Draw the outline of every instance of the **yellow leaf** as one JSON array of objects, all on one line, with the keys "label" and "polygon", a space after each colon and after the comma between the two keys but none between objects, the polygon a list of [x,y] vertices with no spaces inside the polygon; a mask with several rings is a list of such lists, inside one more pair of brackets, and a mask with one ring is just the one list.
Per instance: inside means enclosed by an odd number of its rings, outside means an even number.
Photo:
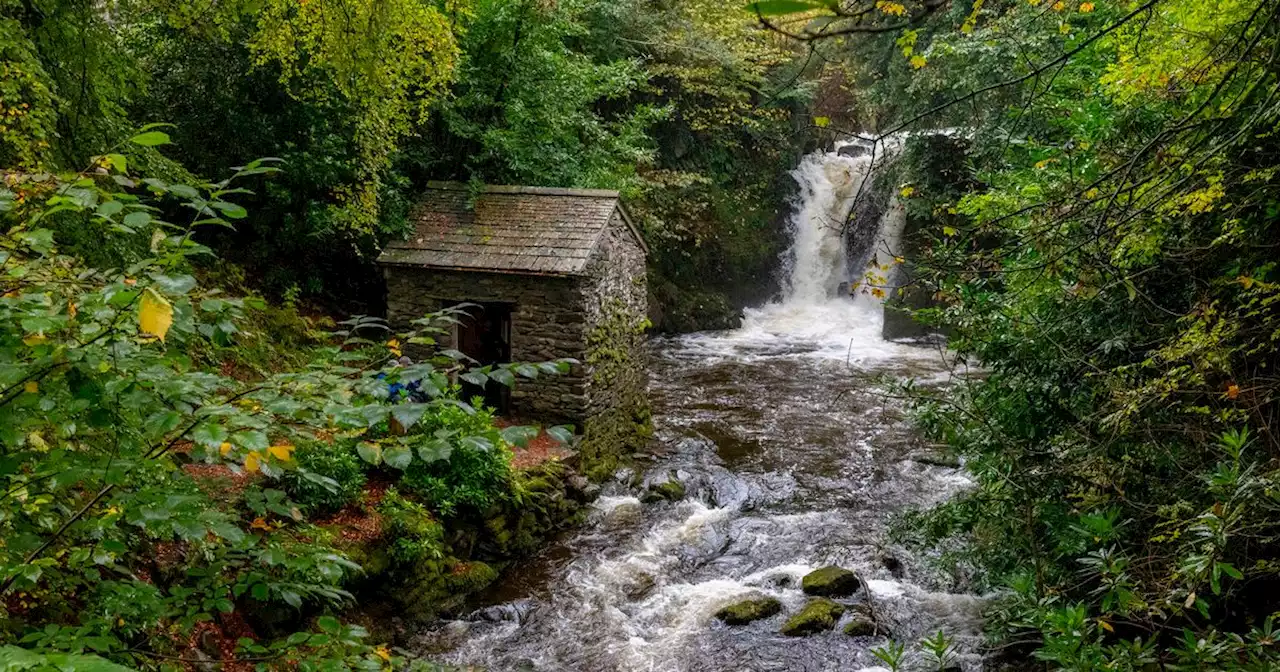
[{"label": "yellow leaf", "polygon": [[1095,7],[1094,3],[1090,2],[1085,2],[1080,4],[1079,9],[1080,13],[1089,13],[1093,11]]},{"label": "yellow leaf", "polygon": [[912,57],[909,62],[913,69],[918,69],[923,68],[927,64],[927,60],[922,56],[917,54]]},{"label": "yellow leaf", "polygon": [[374,650],[374,654],[385,662],[389,662],[391,659],[391,654],[389,650],[386,646],[379,646]]},{"label": "yellow leaf", "polygon": [[1101,628],[1109,632],[1114,632],[1114,627],[1105,620],[1099,619],[1098,623]]},{"label": "yellow leaf", "polygon": [[1251,289],[1256,280],[1248,276],[1241,276],[1236,280],[1247,290]]},{"label": "yellow leaf", "polygon": [[879,0],[876,4],[877,9],[886,14],[897,16],[902,16],[906,14],[906,7],[902,4],[896,2],[892,2],[888,0]]},{"label": "yellow leaf", "polygon": [[1092,200],[1092,199],[1096,198],[1098,194],[1098,190],[1096,188],[1092,188],[1084,193],[1085,198]]},{"label": "yellow leaf", "polygon": [[1226,398],[1233,400],[1237,398],[1239,394],[1240,390],[1237,384],[1233,384],[1229,385],[1226,392]]},{"label": "yellow leaf", "polygon": [[232,444],[228,442],[222,442],[219,447],[220,453],[224,457],[230,454],[233,448]]},{"label": "yellow leaf", "polygon": [[42,333],[36,333],[25,336],[23,339],[24,344],[30,347],[34,347],[47,341],[47,337]]},{"label": "yellow leaf", "polygon": [[1059,30],[1061,34],[1065,34],[1069,33],[1071,29],[1069,24],[1064,22],[1060,24]]},{"label": "yellow leaf", "polygon": [[814,125],[820,128],[824,128],[830,125],[830,118],[825,116],[818,116],[814,118]]},{"label": "yellow leaf", "polygon": [[68,302],[68,314],[71,319],[73,319],[77,316],[78,310],[77,305],[73,302]]},{"label": "yellow leaf", "polygon": [[904,198],[908,198],[912,196],[915,192],[915,187],[908,185],[902,188],[900,192],[900,196]]},{"label": "yellow leaf", "polygon": [[24,392],[34,394],[39,391],[39,385],[37,381],[31,380],[33,381],[27,381],[24,385]]},{"label": "yellow leaf", "polygon": [[951,237],[957,235],[958,231],[954,228],[949,226],[943,226],[942,229],[945,236]]},{"label": "yellow leaf", "polygon": [[271,455],[282,461],[289,461],[291,458],[291,453],[294,449],[294,446],[286,444],[279,445],[274,445],[269,447],[269,451]]},{"label": "yellow leaf", "polygon": [[250,525],[251,529],[260,529],[265,531],[269,531],[271,529],[269,525],[265,522],[264,518],[258,516]]},{"label": "yellow leaf", "polygon": [[142,332],[157,336],[163,341],[172,323],[173,307],[166,299],[151,288],[147,288],[142,297],[139,308],[139,326]]},{"label": "yellow leaf", "polygon": [[251,452],[246,456],[243,467],[247,473],[256,473],[259,469],[261,458],[257,452]]}]

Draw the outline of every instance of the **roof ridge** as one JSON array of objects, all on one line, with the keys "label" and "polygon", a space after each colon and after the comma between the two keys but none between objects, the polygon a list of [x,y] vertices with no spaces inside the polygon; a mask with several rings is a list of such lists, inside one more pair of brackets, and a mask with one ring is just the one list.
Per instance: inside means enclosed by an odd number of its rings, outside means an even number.
[{"label": "roof ridge", "polygon": [[[576,197],[620,199],[620,192],[616,190],[551,187],[523,186],[517,185],[484,185],[480,187],[481,193],[492,194],[524,194],[570,196]],[[427,181],[427,189],[454,191],[471,191],[472,187],[467,183],[447,181]]]}]

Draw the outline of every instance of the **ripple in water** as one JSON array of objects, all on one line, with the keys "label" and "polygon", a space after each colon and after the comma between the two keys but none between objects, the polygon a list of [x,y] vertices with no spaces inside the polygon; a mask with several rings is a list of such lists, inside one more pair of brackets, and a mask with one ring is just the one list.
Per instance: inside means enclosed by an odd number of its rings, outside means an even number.
[{"label": "ripple in water", "polygon": [[[852,638],[837,630],[800,639],[777,634],[782,621],[807,601],[798,587],[803,574],[832,563],[855,570],[868,586],[854,601],[868,601],[896,638],[909,643],[942,628],[960,642],[965,672],[981,671],[982,659],[974,653],[979,639],[982,599],[964,593],[962,581],[933,574],[924,563],[886,541],[886,524],[895,512],[940,501],[968,486],[957,472],[910,459],[922,447],[905,423],[899,405],[877,393],[872,376],[910,376],[945,384],[949,368],[938,350],[880,340],[881,307],[870,299],[836,298],[831,286],[849,277],[840,231],[830,225],[845,218],[868,173],[871,160],[818,152],[793,172],[803,189],[792,218],[793,238],[787,299],[748,312],[742,329],[655,340],[651,390],[661,451],[643,477],[651,480],[675,471],[687,487],[684,501],[642,505],[635,490],[615,482],[598,501],[586,527],[516,572],[542,578],[505,587],[521,595],[420,635],[423,649],[444,650],[442,662],[500,670],[666,671],[775,670],[882,670],[869,650],[884,643],[884,638]],[[783,602],[783,613],[748,626],[728,627],[714,620],[714,612],[738,599],[767,594]],[[874,245],[890,248],[901,221],[900,210],[890,207]]]}]

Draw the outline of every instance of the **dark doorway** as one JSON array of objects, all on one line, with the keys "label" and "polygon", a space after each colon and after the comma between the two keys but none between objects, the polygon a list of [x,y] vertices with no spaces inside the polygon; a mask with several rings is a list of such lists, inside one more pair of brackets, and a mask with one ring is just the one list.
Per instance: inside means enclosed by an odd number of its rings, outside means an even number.
[{"label": "dark doorway", "polygon": [[[455,346],[459,351],[477,361],[483,366],[510,362],[511,322],[512,305],[504,303],[480,303],[467,306],[465,310],[467,314],[455,327]],[[494,407],[501,413],[506,413],[509,409],[510,388],[492,381],[482,387],[463,381],[463,400],[469,400],[475,396],[483,396],[487,404]]]}]

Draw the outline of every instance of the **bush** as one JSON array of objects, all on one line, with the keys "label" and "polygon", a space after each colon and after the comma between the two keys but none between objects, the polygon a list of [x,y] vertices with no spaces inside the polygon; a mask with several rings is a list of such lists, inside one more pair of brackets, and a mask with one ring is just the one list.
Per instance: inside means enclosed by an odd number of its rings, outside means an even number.
[{"label": "bush", "polygon": [[297,446],[296,457],[299,469],[285,473],[285,488],[294,502],[310,513],[332,512],[358,500],[367,481],[364,466],[348,442],[313,442]]},{"label": "bush", "polygon": [[467,436],[465,440],[453,444],[448,458],[431,462],[416,459],[405,471],[401,482],[419,497],[442,516],[451,516],[466,508],[476,511],[483,511],[509,492],[511,487],[511,453],[493,423],[493,411],[477,404],[474,411],[454,406],[424,420],[415,428],[416,453],[423,446],[458,436]]},{"label": "bush", "polygon": [[413,565],[425,560],[439,560],[444,557],[445,549],[443,538],[444,529],[425,507],[402,496],[393,488],[388,490],[378,507],[379,512],[385,517],[384,527],[387,539],[391,540],[389,551],[391,557],[398,565]]}]

